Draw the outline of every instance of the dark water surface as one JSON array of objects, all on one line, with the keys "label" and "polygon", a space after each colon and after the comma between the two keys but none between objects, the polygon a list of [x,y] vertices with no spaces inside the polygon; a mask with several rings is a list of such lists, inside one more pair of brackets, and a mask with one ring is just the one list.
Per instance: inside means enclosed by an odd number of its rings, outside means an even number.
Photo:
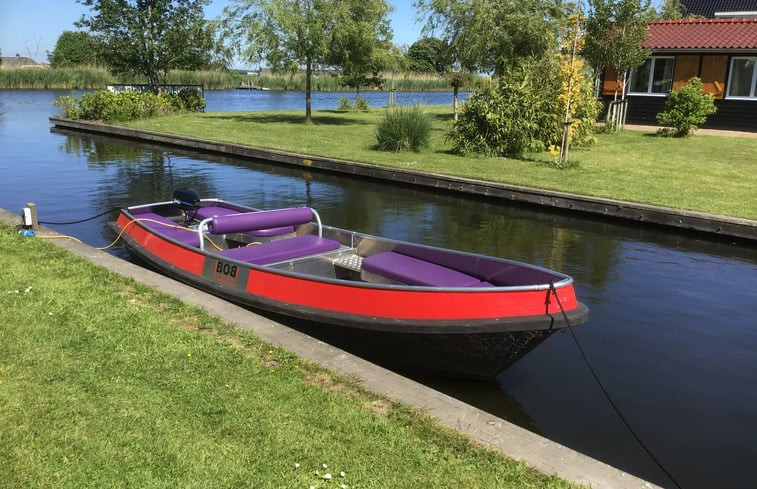
[{"label": "dark water surface", "polygon": [[[642,440],[686,489],[718,487],[755,488],[754,463],[757,459],[757,250],[754,245],[738,244],[658,229],[632,227],[582,216],[555,214],[543,210],[271,165],[182,152],[108,138],[51,132],[47,118],[58,113],[51,103],[60,92],[0,91],[0,207],[17,213],[30,200],[38,204],[41,221],[65,221],[83,218],[130,204],[169,199],[174,188],[191,187],[206,195],[266,208],[311,204],[319,211],[325,223],[389,237],[495,255],[539,264],[574,276],[580,299],[590,306],[590,321],[574,330],[606,388]],[[633,439],[602,396],[569,333],[555,335],[493,381],[484,384],[423,380],[446,392],[579,451],[664,486],[673,486]],[[228,91],[208,93],[208,110],[245,110],[300,107],[302,103],[296,95],[266,92]],[[77,225],[50,225],[61,233],[71,234],[94,246],[106,245],[114,237],[105,226],[115,213]],[[340,95],[330,94],[317,103],[331,109]],[[450,94],[435,94],[443,104]],[[113,252],[126,257],[122,247]],[[386,105],[378,99],[372,106]]]}]

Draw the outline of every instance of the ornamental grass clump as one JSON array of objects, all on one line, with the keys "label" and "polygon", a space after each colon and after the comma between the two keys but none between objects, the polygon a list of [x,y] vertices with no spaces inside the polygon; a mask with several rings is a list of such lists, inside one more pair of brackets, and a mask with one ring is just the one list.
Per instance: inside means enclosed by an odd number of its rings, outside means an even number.
[{"label": "ornamental grass clump", "polygon": [[410,106],[399,106],[390,109],[380,118],[376,134],[377,140],[377,149],[385,151],[409,151],[418,152],[429,147],[430,136],[432,125],[431,117],[417,105]]},{"label": "ornamental grass clump", "polygon": [[[697,77],[693,77],[682,87],[671,92],[669,97],[665,104],[665,110],[657,115],[657,119],[660,124],[675,129],[674,136],[681,137],[687,136],[705,122],[708,116],[716,112],[713,94],[707,94],[702,91],[701,80]],[[662,134],[668,134],[670,130],[662,130]]]}]

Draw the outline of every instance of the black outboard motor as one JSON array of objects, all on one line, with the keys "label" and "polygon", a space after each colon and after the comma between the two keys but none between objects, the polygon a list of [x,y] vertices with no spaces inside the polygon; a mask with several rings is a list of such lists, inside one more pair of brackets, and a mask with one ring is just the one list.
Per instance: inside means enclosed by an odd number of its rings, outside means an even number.
[{"label": "black outboard motor", "polygon": [[199,209],[200,198],[197,192],[192,189],[178,189],[173,192],[173,202],[180,208],[185,211],[190,211]]},{"label": "black outboard motor", "polygon": [[181,209],[185,219],[185,225],[188,226],[195,220],[196,212],[200,207],[200,198],[197,192],[192,189],[178,189],[173,192],[173,203]]}]

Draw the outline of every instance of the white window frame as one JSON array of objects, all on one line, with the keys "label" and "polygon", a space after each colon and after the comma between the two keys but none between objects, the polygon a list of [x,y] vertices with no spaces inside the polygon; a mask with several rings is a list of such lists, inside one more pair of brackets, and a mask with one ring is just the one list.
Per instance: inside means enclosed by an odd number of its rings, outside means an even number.
[{"label": "white window frame", "polygon": [[[741,100],[748,100],[757,101],[757,56],[735,56],[731,58],[728,74],[728,83],[726,95],[726,99]],[[733,78],[733,68],[736,60],[753,60],[752,75],[750,95],[746,96],[742,95],[731,95],[731,85]]]},{"label": "white window frame", "polygon": [[[655,69],[655,62],[659,59],[673,60],[673,69],[675,69],[675,56],[652,56],[646,59],[651,60],[649,76],[647,82],[647,91],[641,92],[631,91],[631,87],[633,87],[633,79],[638,69],[633,70],[628,81],[628,95],[644,96],[661,97],[665,97],[669,96],[670,91],[664,93],[658,92],[652,92],[651,90],[653,86]],[[671,89],[672,87],[672,73],[671,75]]]}]

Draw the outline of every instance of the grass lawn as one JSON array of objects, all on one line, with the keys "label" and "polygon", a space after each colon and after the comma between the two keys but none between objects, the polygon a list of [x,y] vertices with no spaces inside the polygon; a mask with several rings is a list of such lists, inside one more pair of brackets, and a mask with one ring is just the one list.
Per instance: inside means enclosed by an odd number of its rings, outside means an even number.
[{"label": "grass lawn", "polygon": [[638,131],[625,131],[618,135],[598,134],[598,144],[588,149],[572,148],[571,157],[581,162],[578,168],[559,170],[547,164],[552,158],[548,153],[530,155],[528,160],[464,157],[451,154],[444,136],[451,124],[450,108],[428,107],[434,121],[431,149],[418,153],[389,153],[376,151],[371,147],[376,143],[375,130],[380,116],[387,109],[375,109],[359,113],[330,110],[314,111],[313,124],[304,124],[304,111],[204,113],[182,114],[126,123],[131,127],[314,155],[525,186],[752,219],[757,219],[757,139],[697,135],[689,138],[665,138]]},{"label": "grass lawn", "polygon": [[363,391],[352,382],[337,377],[282,350],[275,349],[205,313],[67,253],[44,240],[20,237],[10,226],[0,223],[0,307],[4,315],[0,330],[0,480],[1,488],[77,488],[86,487],[279,488],[340,487],[357,488],[567,488],[569,483],[544,476],[501,455],[476,446],[422,414]]}]

